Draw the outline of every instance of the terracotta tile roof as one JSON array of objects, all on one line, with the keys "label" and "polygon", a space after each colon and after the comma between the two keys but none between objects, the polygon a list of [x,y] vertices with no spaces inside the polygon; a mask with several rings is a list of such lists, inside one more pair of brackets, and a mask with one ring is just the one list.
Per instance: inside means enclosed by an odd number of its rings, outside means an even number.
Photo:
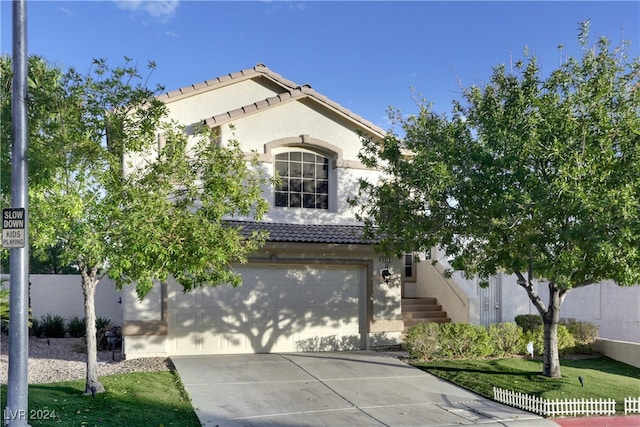
[{"label": "terracotta tile roof", "polygon": [[257,64],[255,67],[237,72],[217,77],[206,81],[183,87],[179,89],[158,95],[158,99],[166,102],[170,102],[183,95],[190,94],[195,91],[210,90],[229,84],[232,81],[239,81],[254,78],[258,75],[264,75],[277,82],[288,87],[288,83],[295,87],[295,84],[283,78],[276,73],[271,72],[267,67],[262,64]]},{"label": "terracotta tile roof", "polygon": [[283,91],[277,95],[231,111],[218,114],[205,120],[206,124],[210,126],[216,126],[239,116],[257,111],[280,103],[303,98],[309,98],[351,119],[372,132],[382,136],[386,133],[383,129],[336,103],[312,89],[310,85],[306,84],[301,86],[272,71],[265,64],[258,64],[254,67],[219,77],[159,95],[158,99],[168,103],[183,96],[187,96],[202,90],[211,90],[235,82],[260,77],[269,79],[282,87]]},{"label": "terracotta tile roof", "polygon": [[242,221],[225,221],[228,225],[241,228],[243,233],[248,236],[253,231],[269,231],[269,236],[267,241],[272,242],[318,243],[339,244],[375,244],[378,240],[364,239],[364,227],[356,225],[308,224],[273,223]]}]

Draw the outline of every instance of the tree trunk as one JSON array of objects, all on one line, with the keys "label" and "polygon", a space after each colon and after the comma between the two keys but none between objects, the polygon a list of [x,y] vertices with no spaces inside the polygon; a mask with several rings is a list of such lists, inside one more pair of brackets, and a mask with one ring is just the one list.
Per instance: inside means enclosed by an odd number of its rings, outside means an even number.
[{"label": "tree trunk", "polygon": [[559,289],[551,281],[548,286],[549,292],[549,304],[546,306],[534,288],[531,280],[525,280],[523,275],[520,272],[516,271],[518,278],[518,284],[526,289],[529,298],[541,315],[543,322],[543,342],[544,346],[543,355],[543,375],[548,377],[557,378],[561,377],[560,363],[559,358],[557,333],[560,316],[560,307],[568,291]]},{"label": "tree trunk", "polygon": [[98,280],[94,274],[82,272],[82,286],[84,298],[86,337],[87,362],[85,395],[94,395],[105,391],[104,386],[98,381],[97,364],[97,349],[96,326],[95,303],[95,292]]},{"label": "tree trunk", "polygon": [[544,344],[543,363],[543,375],[548,377],[555,378],[561,377],[561,373],[558,346],[558,339],[557,335],[561,302],[563,298],[563,293],[557,288],[550,283],[549,286],[549,305],[546,313],[542,315],[543,323],[543,340]]},{"label": "tree trunk", "polygon": [[557,333],[558,327],[558,321],[549,323],[543,320],[544,324],[544,335],[543,339],[544,343],[543,362],[543,375],[548,377],[557,378],[561,377],[558,347]]}]

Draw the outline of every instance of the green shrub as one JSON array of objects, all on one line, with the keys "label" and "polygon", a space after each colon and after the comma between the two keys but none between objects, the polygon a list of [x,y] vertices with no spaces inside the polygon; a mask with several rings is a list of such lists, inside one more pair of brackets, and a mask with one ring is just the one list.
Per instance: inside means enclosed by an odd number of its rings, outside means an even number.
[{"label": "green shrub", "polygon": [[515,322],[518,326],[522,328],[525,333],[533,331],[538,327],[543,325],[543,321],[541,316],[537,314],[527,314],[525,315],[519,315],[514,318]]},{"label": "green shrub", "polygon": [[0,331],[6,334],[8,325],[9,317],[9,289],[4,288],[0,288]]},{"label": "green shrub", "polygon": [[67,327],[68,332],[70,336],[75,338],[84,337],[86,334],[86,326],[85,319],[76,316],[69,320]]},{"label": "green shrub", "polygon": [[515,324],[516,323],[510,323],[493,324],[489,326],[488,331],[489,339],[493,346],[493,351],[491,355],[497,357],[519,354],[524,340],[522,328]]},{"label": "green shrub", "polygon": [[[10,309],[10,290],[4,286],[8,286],[9,279],[4,278],[0,280],[0,333],[6,334],[8,332]],[[32,318],[31,309],[29,306],[28,317],[28,325],[31,329],[33,320]]]},{"label": "green shrub", "polygon": [[565,325],[575,340],[575,344],[571,351],[576,354],[593,354],[594,352],[592,345],[596,340],[599,334],[599,330],[598,326],[588,322],[582,321],[578,321],[572,317],[568,319],[561,319],[559,323]]},{"label": "green shrub", "polygon": [[31,333],[32,331],[33,336],[37,337],[41,337],[44,336],[44,332],[42,324],[42,320],[36,319],[35,318],[32,322]]},{"label": "green shrub", "polygon": [[405,338],[405,345],[412,359],[431,360],[481,358],[497,355],[516,354],[519,350],[518,344],[522,341],[521,329],[513,324],[495,325],[489,330],[483,326],[466,323],[427,323],[416,325],[410,329]]},{"label": "green shrub", "polygon": [[[533,330],[534,331],[525,332],[524,337],[522,353],[526,353],[526,344],[529,342],[533,342],[534,346],[534,355],[542,355],[544,348],[544,330],[543,326],[540,326]],[[559,354],[567,354],[575,347],[575,340],[565,325],[559,323],[557,332],[558,346],[558,350]]]},{"label": "green shrub", "polygon": [[468,323],[443,323],[440,327],[440,357],[445,358],[463,358],[486,357],[492,354],[493,347],[489,339],[489,335],[485,327]]},{"label": "green shrub", "polygon": [[582,321],[578,321],[572,317],[568,319],[561,319],[560,323],[566,326],[569,331],[573,336],[577,344],[592,344],[597,338],[599,334],[599,330],[598,326],[588,322]]},{"label": "green shrub", "polygon": [[421,323],[423,324],[418,324],[409,329],[405,338],[405,346],[411,358],[422,360],[427,360],[436,358],[439,351],[439,324],[435,323]]},{"label": "green shrub", "polygon": [[523,333],[523,345],[521,349],[520,353],[524,354],[528,354],[527,347],[528,343],[532,342],[533,346],[534,356],[542,355],[544,346],[543,335],[543,331],[542,327],[538,327],[534,330],[530,330]]},{"label": "green shrub", "polygon": [[111,323],[112,323],[110,319],[98,317],[97,319],[96,317],[96,329],[99,333],[100,331],[104,332],[110,329],[111,327]]},{"label": "green shrub", "polygon": [[49,314],[42,316],[38,324],[36,329],[34,326],[34,335],[41,337],[56,338],[60,338],[65,337],[66,333],[66,328],[64,319],[58,315],[54,315]]},{"label": "green shrub", "polygon": [[[409,330],[404,343],[411,359],[426,360],[463,359],[493,357],[503,357],[518,354],[527,354],[526,347],[529,341],[534,343],[534,356],[540,356],[544,351],[543,325],[538,326],[531,330],[525,331],[519,326],[513,323],[492,324],[489,328],[467,323],[426,323],[416,325]],[[580,338],[586,340],[594,336],[594,326],[584,322],[577,322],[569,320],[558,325],[558,352],[562,355],[578,351],[586,353],[590,351],[589,345],[581,344]],[[577,330],[579,339],[574,338],[570,328]]]},{"label": "green shrub", "polygon": [[38,319],[33,319],[31,323],[31,325],[30,334],[34,336],[39,337],[41,336],[41,332],[40,323]]}]

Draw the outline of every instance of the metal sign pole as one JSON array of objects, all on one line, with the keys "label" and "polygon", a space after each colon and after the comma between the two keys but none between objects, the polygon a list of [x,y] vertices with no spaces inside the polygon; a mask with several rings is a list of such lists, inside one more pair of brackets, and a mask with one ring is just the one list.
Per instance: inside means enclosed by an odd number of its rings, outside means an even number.
[{"label": "metal sign pole", "polygon": [[28,131],[27,114],[27,82],[28,64],[26,42],[26,0],[14,0],[12,5],[13,17],[13,49],[12,118],[11,205],[16,208],[24,208],[24,218],[25,234],[23,247],[11,248],[10,259],[10,310],[9,343],[8,384],[7,407],[3,413],[7,426],[16,427],[28,426],[28,273],[29,253],[28,230],[28,189],[27,144]]}]

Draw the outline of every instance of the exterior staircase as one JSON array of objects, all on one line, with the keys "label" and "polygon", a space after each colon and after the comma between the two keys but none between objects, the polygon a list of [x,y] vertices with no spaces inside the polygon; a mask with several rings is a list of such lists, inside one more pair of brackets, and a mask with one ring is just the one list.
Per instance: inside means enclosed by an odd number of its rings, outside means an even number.
[{"label": "exterior staircase", "polygon": [[436,298],[403,298],[401,302],[401,315],[404,322],[404,334],[413,326],[420,323],[434,322],[441,323],[447,323],[452,321],[447,315],[447,314],[438,303]]}]

